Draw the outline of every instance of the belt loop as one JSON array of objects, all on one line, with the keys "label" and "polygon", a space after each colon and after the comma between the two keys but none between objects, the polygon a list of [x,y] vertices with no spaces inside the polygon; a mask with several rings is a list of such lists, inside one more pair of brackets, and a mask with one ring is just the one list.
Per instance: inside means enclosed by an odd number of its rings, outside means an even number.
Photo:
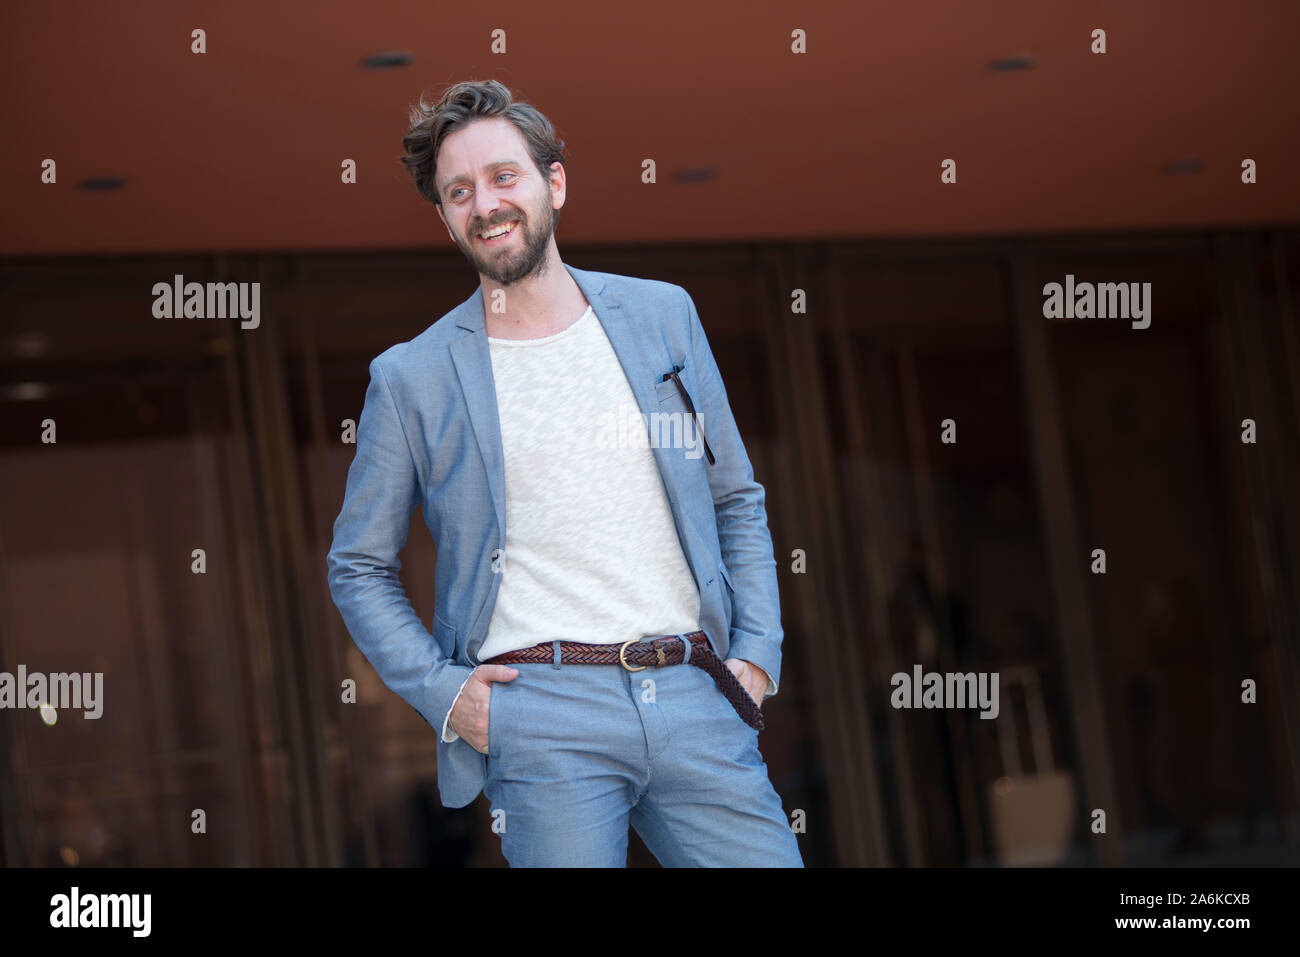
[{"label": "belt loop", "polygon": [[692,642],[684,635],[677,636],[683,641],[684,647],[684,655],[682,664],[688,664],[690,660],[692,648]]},{"label": "belt loop", "polygon": [[553,667],[556,671],[561,669],[561,644],[559,639],[553,640]]}]

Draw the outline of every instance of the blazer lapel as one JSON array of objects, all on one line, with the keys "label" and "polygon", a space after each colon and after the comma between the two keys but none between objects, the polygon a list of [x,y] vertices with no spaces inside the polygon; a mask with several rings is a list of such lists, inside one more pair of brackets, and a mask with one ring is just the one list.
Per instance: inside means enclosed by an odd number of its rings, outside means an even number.
[{"label": "blazer lapel", "polygon": [[482,285],[461,307],[461,315],[456,324],[464,331],[450,344],[450,350],[467,406],[471,423],[487,473],[489,487],[503,541],[505,525],[505,489],[503,453],[494,381],[484,319]]}]

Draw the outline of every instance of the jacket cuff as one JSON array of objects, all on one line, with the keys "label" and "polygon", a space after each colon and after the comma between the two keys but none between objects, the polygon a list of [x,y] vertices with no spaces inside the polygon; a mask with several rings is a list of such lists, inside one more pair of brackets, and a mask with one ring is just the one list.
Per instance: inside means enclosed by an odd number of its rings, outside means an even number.
[{"label": "jacket cuff", "polygon": [[764,697],[774,696],[778,690],[779,673],[781,664],[781,651],[779,645],[774,647],[771,642],[747,637],[739,634],[734,634],[727,650],[727,657],[742,659],[760,667],[768,676],[768,686]]},{"label": "jacket cuff", "polygon": [[[435,721],[437,715],[442,714],[441,731],[441,739],[445,742],[453,742],[460,737],[451,727],[449,722],[450,714],[468,679],[475,669],[469,666],[446,664],[432,694],[434,701],[431,715]],[[450,694],[453,687],[457,688],[454,694]]]}]

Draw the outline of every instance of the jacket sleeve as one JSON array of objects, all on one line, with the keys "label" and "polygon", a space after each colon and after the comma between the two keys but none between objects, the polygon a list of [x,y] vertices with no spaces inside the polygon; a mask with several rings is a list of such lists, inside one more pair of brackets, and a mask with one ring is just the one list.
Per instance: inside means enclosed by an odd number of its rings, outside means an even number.
[{"label": "jacket sleeve", "polygon": [[459,689],[472,670],[445,656],[410,604],[397,574],[402,566],[397,556],[406,541],[412,512],[420,500],[420,488],[409,444],[382,366],[378,358],[369,365],[371,377],[357,431],[357,447],[348,475],[343,505],[334,525],[332,545],[327,560],[329,590],[351,636],[386,685],[417,710],[431,726],[440,732]]},{"label": "jacket sleeve", "polygon": [[776,694],[779,682],[783,629],[781,623],[776,563],[765,508],[765,489],[757,483],[729,404],[722,379],[691,296],[679,286],[689,315],[691,351],[700,396],[695,400],[703,432],[715,457],[715,463],[706,467],[715,508],[722,559],[734,582],[734,602],[728,656],[753,662],[770,676],[766,697]]}]

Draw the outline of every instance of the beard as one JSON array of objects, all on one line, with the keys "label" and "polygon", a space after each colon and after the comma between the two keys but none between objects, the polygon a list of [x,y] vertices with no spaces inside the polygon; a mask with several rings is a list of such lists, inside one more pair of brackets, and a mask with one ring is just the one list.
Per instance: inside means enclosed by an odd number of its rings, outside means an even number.
[{"label": "beard", "polygon": [[[549,224],[544,228],[533,226],[534,218],[521,210],[518,216],[517,237],[510,236],[511,249],[485,247],[478,238],[477,231],[471,231],[462,242],[458,240],[457,245],[475,270],[503,286],[509,286],[538,272],[545,259],[549,243],[558,222],[558,210],[548,206],[543,209],[542,216]],[[517,217],[508,215],[503,221],[508,221]]]}]

